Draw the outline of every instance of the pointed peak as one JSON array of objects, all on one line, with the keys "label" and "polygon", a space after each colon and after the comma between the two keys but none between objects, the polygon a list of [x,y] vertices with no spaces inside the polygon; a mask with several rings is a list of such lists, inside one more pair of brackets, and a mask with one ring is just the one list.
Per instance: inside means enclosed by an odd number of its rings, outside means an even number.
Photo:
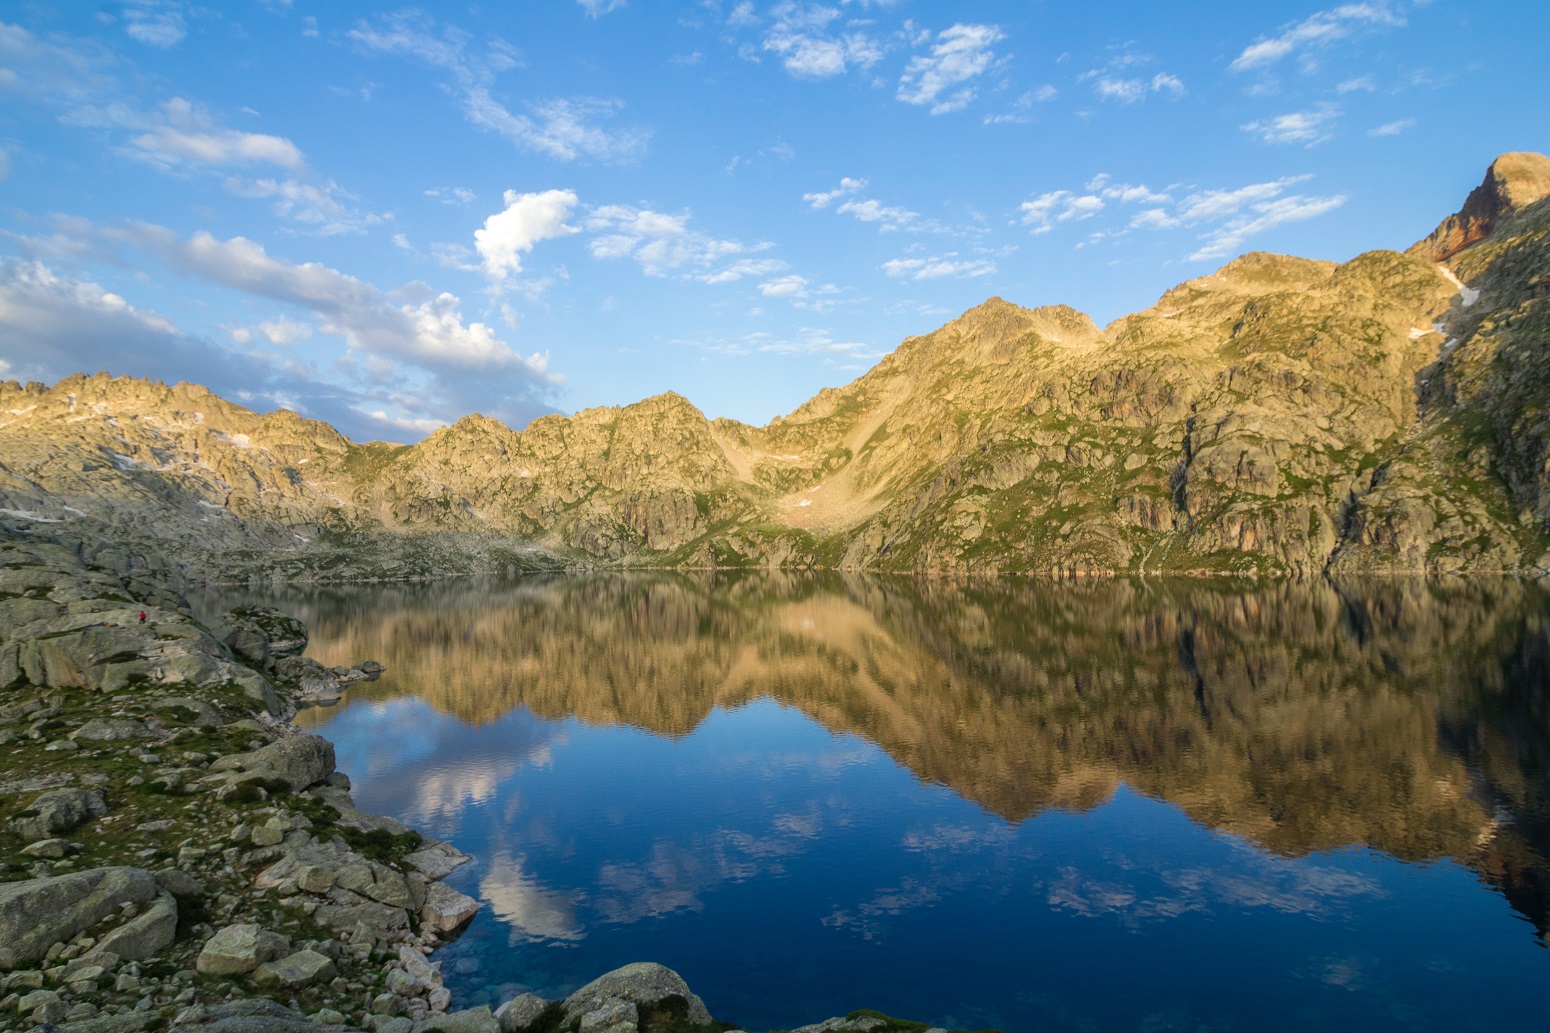
[{"label": "pointed peak", "polygon": [[1500,156],[1491,163],[1481,184],[1469,194],[1460,210],[1443,221],[1432,234],[1407,250],[1408,254],[1440,263],[1487,237],[1510,216],[1550,195],[1550,157],[1532,152],[1510,152]]}]

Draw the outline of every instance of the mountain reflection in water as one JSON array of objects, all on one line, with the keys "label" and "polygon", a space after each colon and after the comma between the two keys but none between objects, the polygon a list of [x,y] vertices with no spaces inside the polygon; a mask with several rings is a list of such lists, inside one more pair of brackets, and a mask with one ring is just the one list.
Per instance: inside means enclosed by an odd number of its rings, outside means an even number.
[{"label": "mountain reflection in water", "polygon": [[[824,935],[864,944],[891,917],[919,907],[947,913],[971,889],[1003,895],[985,864],[1036,884],[1041,909],[1068,915],[1118,915],[1130,927],[1158,915],[1212,916],[1203,934],[1233,941],[1231,915],[1298,913],[1338,925],[1381,921],[1353,915],[1351,900],[1391,901],[1406,891],[1393,870],[1442,880],[1455,867],[1493,887],[1530,923],[1504,951],[1507,985],[1470,986],[1462,969],[1434,981],[1495,999],[1447,1020],[1499,1022],[1526,976],[1550,977],[1541,939],[1549,928],[1550,597],[1536,584],[1503,580],[1321,584],[927,582],[781,574],[627,575],[297,591],[266,600],[306,620],[325,664],[372,657],[388,666],[382,683],[353,691],[343,707],[306,716],[337,740],[362,806],[400,815],[478,856],[461,889],[480,894],[507,944],[533,941],[579,950],[600,924],[624,929],[715,909],[706,888],[765,880],[773,897],[820,877],[804,859],[870,816],[867,793],[943,820],[902,822],[891,849],[912,856],[965,857],[849,900],[845,859],[825,860],[835,882]],[[1279,1028],[1226,1000],[1210,1016],[1187,994],[1178,1008],[1088,1014],[1045,980],[1032,980],[978,1011],[964,1003],[921,1019],[1024,1028],[1031,1013],[1058,1029],[1114,1020],[1158,1028]],[[550,951],[525,958],[526,972],[497,971],[486,918],[447,954],[467,999],[527,984],[556,993],[587,977]],[[813,974],[764,972],[765,984],[725,989],[738,1022],[816,1021],[793,988],[837,965],[869,965],[864,955],[814,961]],[[1337,953],[1281,973],[1289,1001],[1315,983],[1359,994],[1378,963]],[[1429,1004],[1397,990],[1362,1023],[1428,1029],[1448,1008]],[[1118,855],[1177,842],[1194,863],[1126,881]],[[737,814],[765,795],[764,828],[733,830],[708,817],[694,833],[672,834],[684,814]],[[630,857],[587,844],[589,828],[627,827],[648,824]],[[866,761],[879,748],[917,781],[910,797]],[[1386,917],[1382,937],[1412,936],[1424,915]],[[586,858],[587,871],[563,882],[566,858]],[[630,947],[669,961],[648,936]],[[767,920],[739,896],[740,921]],[[841,993],[844,1008],[882,1003]],[[590,762],[553,768],[557,753]],[[648,795],[665,778],[672,800]],[[964,800],[991,813],[964,817]]]}]

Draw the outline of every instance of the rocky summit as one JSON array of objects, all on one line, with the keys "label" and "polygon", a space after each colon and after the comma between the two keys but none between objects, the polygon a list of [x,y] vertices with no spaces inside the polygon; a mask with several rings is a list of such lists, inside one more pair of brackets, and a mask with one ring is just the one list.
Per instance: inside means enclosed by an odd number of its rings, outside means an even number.
[{"label": "rocky summit", "polygon": [[928,335],[909,338],[869,372],[761,428],[705,416],[678,394],[536,420],[521,432],[475,413],[411,446],[351,442],[328,426],[283,410],[261,416],[196,387],[81,374],[52,385],[0,385],[0,519],[13,534],[81,544],[89,556],[154,576],[162,554],[214,578],[345,579],[586,564],[819,567],[940,572],[1350,574],[1369,572],[1542,571],[1550,567],[1550,375],[1542,354],[1550,328],[1550,159],[1534,153],[1500,156],[1458,212],[1407,251],[1372,251],[1340,264],[1253,252],[1167,292],[1154,306],[1101,327],[1065,306],[1026,309],[995,297]]}]

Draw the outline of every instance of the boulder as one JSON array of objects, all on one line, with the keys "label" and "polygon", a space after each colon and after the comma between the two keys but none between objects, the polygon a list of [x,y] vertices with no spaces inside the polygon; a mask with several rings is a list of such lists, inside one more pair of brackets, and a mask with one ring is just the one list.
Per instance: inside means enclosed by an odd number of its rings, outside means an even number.
[{"label": "boulder", "polygon": [[11,828],[21,839],[34,840],[50,838],[55,834],[70,832],[88,821],[106,815],[107,806],[100,792],[75,788],[61,788],[41,794],[11,823]]},{"label": "boulder", "polygon": [[267,664],[276,659],[296,656],[304,652],[309,640],[308,629],[303,622],[276,609],[267,607],[242,607],[230,611],[228,621],[231,629],[226,638],[226,643],[238,656],[257,664]]},{"label": "boulder", "polygon": [[457,868],[471,860],[469,856],[444,842],[432,841],[426,843],[422,848],[404,857],[404,862],[433,880],[439,880],[444,878]]},{"label": "boulder", "polygon": [[502,1027],[488,1006],[479,1007],[430,1017],[415,1026],[415,1033],[502,1033]]},{"label": "boulder", "polygon": [[70,734],[70,738],[74,740],[103,741],[110,742],[152,737],[154,734],[146,724],[137,720],[99,717],[91,719]]},{"label": "boulder", "polygon": [[177,927],[178,915],[176,898],[163,892],[145,912],[98,939],[95,949],[114,953],[125,959],[138,960],[154,957],[174,941]]},{"label": "boulder", "polygon": [[281,739],[255,751],[222,757],[211,765],[211,772],[238,771],[244,775],[286,785],[294,792],[325,780],[335,769],[335,756],[333,744],[319,735],[303,734]]},{"label": "boulder", "polygon": [[321,1025],[300,1013],[271,1000],[255,998],[210,1005],[195,1005],[182,1012],[175,1021],[174,1028],[180,1033],[358,1033],[355,1026]]},{"label": "boulder", "polygon": [[502,1033],[524,1033],[539,1020],[551,1003],[534,993],[527,992],[503,1004],[495,1013]]},{"label": "boulder", "polygon": [[261,965],[286,956],[291,948],[288,938],[255,925],[246,923],[228,926],[218,931],[205,945],[196,961],[196,968],[199,973],[217,975],[239,975],[253,972]]},{"label": "boulder", "polygon": [[567,997],[563,1003],[563,1025],[577,1024],[582,1033],[596,1033],[630,1024],[643,1033],[653,1033],[687,1026],[696,1027],[713,1025],[713,1020],[703,1002],[676,972],[660,964],[644,962],[627,965],[599,977]]},{"label": "boulder", "polygon": [[307,948],[278,960],[261,965],[254,971],[254,978],[261,986],[286,989],[297,989],[333,979],[338,973],[333,961],[325,955]]},{"label": "boulder", "polygon": [[461,928],[477,914],[480,906],[478,901],[439,882],[434,882],[427,888],[425,902],[419,911],[421,927],[443,936]]},{"label": "boulder", "polygon": [[335,884],[339,887],[356,893],[383,904],[408,910],[414,908],[415,902],[407,882],[401,874],[386,866],[372,861],[362,860],[342,867],[335,875]]},{"label": "boulder", "polygon": [[156,900],[162,892],[150,872],[135,868],[117,867],[96,869],[47,878],[0,884],[0,968],[11,968],[23,962],[41,960],[53,944],[68,940],[118,912],[123,902],[143,903]]}]

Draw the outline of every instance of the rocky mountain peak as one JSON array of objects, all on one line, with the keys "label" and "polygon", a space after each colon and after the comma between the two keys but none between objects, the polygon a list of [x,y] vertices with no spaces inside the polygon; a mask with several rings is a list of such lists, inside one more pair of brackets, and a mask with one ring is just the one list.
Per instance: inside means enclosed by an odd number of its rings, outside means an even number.
[{"label": "rocky mountain peak", "polygon": [[1530,205],[1550,195],[1550,157],[1533,152],[1514,152],[1501,155],[1490,165],[1482,183],[1469,194],[1459,212],[1448,217],[1426,238],[1412,246],[1406,253],[1438,262],[1446,261],[1464,249],[1489,236],[1503,220]]}]

